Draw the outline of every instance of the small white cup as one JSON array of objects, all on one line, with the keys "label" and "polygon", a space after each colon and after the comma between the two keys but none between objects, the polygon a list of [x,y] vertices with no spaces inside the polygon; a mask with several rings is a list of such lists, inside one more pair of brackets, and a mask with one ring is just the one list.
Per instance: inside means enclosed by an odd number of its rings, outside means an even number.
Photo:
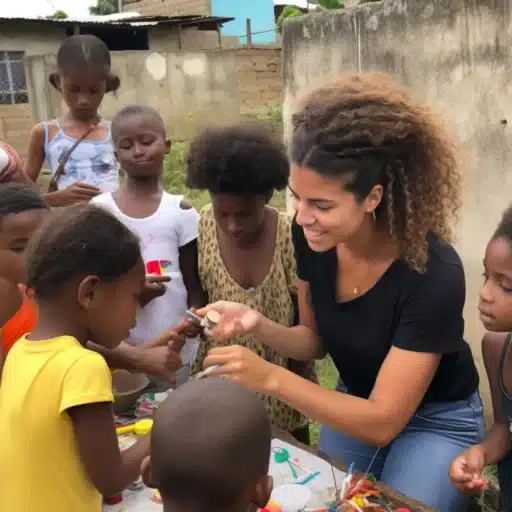
[{"label": "small white cup", "polygon": [[288,484],[276,487],[271,494],[271,499],[277,503],[280,507],[282,512],[299,512],[304,510],[311,498],[311,492],[309,488],[303,485],[293,484]]}]

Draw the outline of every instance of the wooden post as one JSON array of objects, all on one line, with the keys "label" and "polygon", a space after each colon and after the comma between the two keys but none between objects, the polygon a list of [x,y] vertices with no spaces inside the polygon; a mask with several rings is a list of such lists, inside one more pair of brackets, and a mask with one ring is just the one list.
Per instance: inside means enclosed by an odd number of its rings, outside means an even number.
[{"label": "wooden post", "polygon": [[76,35],[80,35],[80,26],[81,25],[75,24],[73,26],[73,34]]},{"label": "wooden post", "polygon": [[218,44],[218,48],[221,49],[222,49],[222,41],[221,26],[219,25],[217,25],[217,30]]},{"label": "wooden post", "polygon": [[252,35],[251,24],[251,20],[252,19],[248,18],[246,20],[246,43],[248,48],[251,48],[252,46]]},{"label": "wooden post", "polygon": [[180,52],[182,49],[182,28],[181,24],[178,24],[178,48]]}]

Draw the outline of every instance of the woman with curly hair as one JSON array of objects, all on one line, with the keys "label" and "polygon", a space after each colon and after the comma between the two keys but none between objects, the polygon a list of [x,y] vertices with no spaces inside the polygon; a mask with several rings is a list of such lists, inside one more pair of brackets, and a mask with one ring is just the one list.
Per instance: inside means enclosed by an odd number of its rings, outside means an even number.
[{"label": "woman with curly hair", "polygon": [[365,73],[344,75],[340,80],[311,92],[294,118],[289,184],[296,212],[292,228],[298,271],[299,326],[281,327],[245,305],[225,302],[213,304],[197,313],[201,315],[212,308],[220,312],[221,320],[212,334],[221,340],[246,331],[287,357],[306,360],[330,355],[341,376],[336,391],[324,389],[264,360],[240,346],[212,348],[204,366],[221,365],[211,375],[224,375],[254,390],[278,398],[323,424],[319,448],[371,473],[399,491],[445,512],[460,511],[466,500],[450,483],[448,472],[451,460],[465,448],[482,439],[484,425],[481,400],[478,394],[478,376],[470,348],[464,339],[463,309],[465,298],[465,277],[461,261],[451,244],[451,224],[459,206],[459,175],[456,150],[435,115],[384,74]]},{"label": "woman with curly hair", "polygon": [[[288,215],[267,205],[276,191],[283,190],[288,183],[289,163],[284,145],[275,139],[262,125],[255,123],[241,123],[232,125],[206,129],[192,142],[187,163],[187,184],[192,188],[208,191],[212,202],[200,211],[199,232],[199,276],[206,294],[205,301],[234,300],[249,307],[278,324],[289,327],[295,324],[297,313],[296,267]],[[316,382],[314,363],[292,360],[258,341],[252,333],[242,333],[228,342],[246,347],[274,365],[282,366]],[[277,399],[268,395],[263,398],[273,424],[289,432],[301,442],[309,444],[309,424],[305,416]],[[191,373],[200,371],[207,354],[214,341],[210,338],[202,342]]]}]

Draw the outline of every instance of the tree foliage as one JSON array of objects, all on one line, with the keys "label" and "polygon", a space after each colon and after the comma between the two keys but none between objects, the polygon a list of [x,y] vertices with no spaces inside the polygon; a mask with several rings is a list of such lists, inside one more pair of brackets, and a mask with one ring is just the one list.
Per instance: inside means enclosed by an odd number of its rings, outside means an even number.
[{"label": "tree foliage", "polygon": [[89,13],[92,15],[106,15],[113,14],[119,12],[118,5],[118,0],[97,0],[96,6],[89,7]]},{"label": "tree foliage", "polygon": [[53,13],[53,14],[46,16],[47,19],[53,19],[57,20],[66,19],[68,18],[68,14],[64,11],[62,10],[58,10]]}]

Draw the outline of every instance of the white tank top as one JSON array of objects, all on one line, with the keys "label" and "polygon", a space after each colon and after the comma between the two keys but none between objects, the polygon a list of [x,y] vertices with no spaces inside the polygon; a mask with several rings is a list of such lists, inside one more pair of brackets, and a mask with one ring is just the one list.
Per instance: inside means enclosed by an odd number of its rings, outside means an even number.
[{"label": "white tank top", "polygon": [[[141,245],[141,251],[148,273],[153,273],[154,266],[159,266],[166,273],[172,273],[172,278],[164,295],[153,300],[143,308],[137,319],[137,324],[126,341],[131,344],[140,344],[156,338],[167,328],[177,325],[187,309],[187,292],[179,268],[179,248],[198,238],[198,226],[199,216],[195,208],[183,209],[179,206],[184,196],[172,195],[164,192],[159,206],[155,213],[146,218],[133,218],[126,215],[121,211],[110,193],[103,194],[94,198],[91,202],[104,208],[113,214],[139,237]],[[190,340],[185,345],[181,353],[182,364],[187,364],[196,358],[198,340]]]}]

